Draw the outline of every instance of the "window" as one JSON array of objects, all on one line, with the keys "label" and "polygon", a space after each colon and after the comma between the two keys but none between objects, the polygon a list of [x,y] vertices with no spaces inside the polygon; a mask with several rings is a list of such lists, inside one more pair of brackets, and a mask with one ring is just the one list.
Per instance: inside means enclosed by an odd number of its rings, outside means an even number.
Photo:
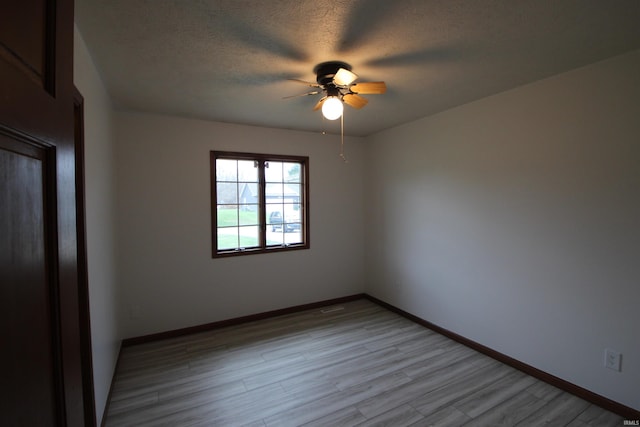
[{"label": "window", "polygon": [[212,225],[212,235],[213,257],[217,257],[309,248],[308,215],[308,178],[309,174],[308,157],[239,153],[211,151]]}]

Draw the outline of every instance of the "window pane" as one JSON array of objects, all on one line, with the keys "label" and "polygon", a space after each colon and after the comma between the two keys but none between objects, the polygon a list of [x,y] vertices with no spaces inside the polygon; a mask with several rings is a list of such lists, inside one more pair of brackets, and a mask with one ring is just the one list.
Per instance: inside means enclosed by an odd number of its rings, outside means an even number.
[{"label": "window pane", "polygon": [[280,246],[284,244],[285,233],[283,228],[281,225],[279,226],[272,225],[267,227],[267,246]]},{"label": "window pane", "polygon": [[259,226],[245,226],[243,227],[234,227],[218,228],[217,234],[218,246],[218,250],[242,249],[247,248],[257,247],[260,245],[259,240]]},{"label": "window pane", "polygon": [[230,227],[228,228],[218,228],[217,233],[217,244],[218,250],[225,250],[234,249],[238,248],[238,237],[239,239],[238,227]]},{"label": "window pane", "polygon": [[300,216],[302,212],[302,205],[300,204],[294,203],[291,203],[284,205],[284,207],[286,211],[291,213],[291,216],[300,217]]},{"label": "window pane", "polygon": [[267,224],[280,224],[284,221],[283,214],[284,208],[282,204],[274,204],[266,206],[266,214]]},{"label": "window pane", "polygon": [[301,213],[300,205],[290,204],[285,204],[284,207],[284,215],[286,223],[301,223],[301,217],[302,211]]},{"label": "window pane", "polygon": [[216,159],[216,181],[237,181],[237,160],[223,159]]},{"label": "window pane", "polygon": [[243,248],[256,247],[260,245],[259,236],[259,226],[245,226],[243,227],[239,227],[240,241],[240,247]]},{"label": "window pane", "polygon": [[285,203],[300,203],[301,201],[302,190],[302,186],[298,184],[284,184],[284,189]]},{"label": "window pane", "polygon": [[301,164],[299,163],[293,163],[285,162],[283,163],[284,177],[284,182],[302,183]]},{"label": "window pane", "polygon": [[257,183],[239,183],[239,202],[242,204],[257,204],[259,201],[259,192]]},{"label": "window pane", "polygon": [[223,227],[238,226],[238,205],[220,205],[217,209],[217,227]]},{"label": "window pane", "polygon": [[238,204],[238,187],[236,183],[217,183],[216,188],[217,204]]},{"label": "window pane", "polygon": [[239,225],[259,225],[258,205],[239,205]]},{"label": "window pane", "polygon": [[282,203],[284,199],[284,192],[282,184],[271,184],[267,183],[265,190],[265,197],[266,203]]},{"label": "window pane", "polygon": [[247,182],[258,182],[258,173],[259,169],[256,161],[252,160],[238,160],[238,181]]},{"label": "window pane", "polygon": [[283,162],[268,161],[268,167],[265,167],[265,178],[266,182],[283,182]]},{"label": "window pane", "polygon": [[297,223],[299,224],[292,224],[292,226],[295,226],[291,231],[285,234],[285,243],[288,244],[298,244],[303,242],[302,235],[301,224]]}]

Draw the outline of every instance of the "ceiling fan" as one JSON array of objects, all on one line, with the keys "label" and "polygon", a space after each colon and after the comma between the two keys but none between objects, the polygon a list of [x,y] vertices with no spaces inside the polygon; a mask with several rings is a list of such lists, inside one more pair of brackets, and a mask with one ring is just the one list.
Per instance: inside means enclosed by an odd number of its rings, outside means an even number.
[{"label": "ceiling fan", "polygon": [[325,95],[317,102],[313,109],[315,111],[321,108],[323,113],[324,117],[330,120],[334,120],[342,116],[343,108],[343,103],[357,109],[363,108],[369,101],[360,94],[381,94],[386,92],[386,84],[383,82],[366,82],[354,83],[359,77],[351,71],[352,67],[346,63],[338,61],[331,61],[318,64],[313,68],[316,75],[316,83],[295,79],[289,79],[317,89],[304,94],[285,97],[285,99],[294,97],[316,95],[322,93]]}]

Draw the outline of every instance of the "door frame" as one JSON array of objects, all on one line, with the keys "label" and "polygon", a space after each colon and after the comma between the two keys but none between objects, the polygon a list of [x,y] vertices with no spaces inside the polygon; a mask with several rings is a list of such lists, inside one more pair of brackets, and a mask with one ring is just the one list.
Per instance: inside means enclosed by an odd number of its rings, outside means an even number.
[{"label": "door frame", "polygon": [[78,89],[74,87],[74,135],[75,157],[76,217],[77,239],[78,289],[78,297],[80,329],[81,366],[85,425],[91,427],[97,426],[94,389],[90,309],[86,223],[85,174],[84,154],[84,99]]}]

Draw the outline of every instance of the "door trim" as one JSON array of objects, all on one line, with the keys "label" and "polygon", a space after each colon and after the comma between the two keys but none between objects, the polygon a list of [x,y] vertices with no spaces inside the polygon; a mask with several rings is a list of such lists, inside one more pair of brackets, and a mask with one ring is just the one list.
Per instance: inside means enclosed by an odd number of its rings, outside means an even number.
[{"label": "door trim", "polygon": [[82,382],[85,426],[96,427],[95,395],[94,390],[90,310],[86,224],[85,175],[84,154],[84,99],[78,89],[74,87],[74,131],[75,163],[76,173],[75,177],[76,199],[77,258],[78,272],[78,297],[80,328],[80,339]]}]

